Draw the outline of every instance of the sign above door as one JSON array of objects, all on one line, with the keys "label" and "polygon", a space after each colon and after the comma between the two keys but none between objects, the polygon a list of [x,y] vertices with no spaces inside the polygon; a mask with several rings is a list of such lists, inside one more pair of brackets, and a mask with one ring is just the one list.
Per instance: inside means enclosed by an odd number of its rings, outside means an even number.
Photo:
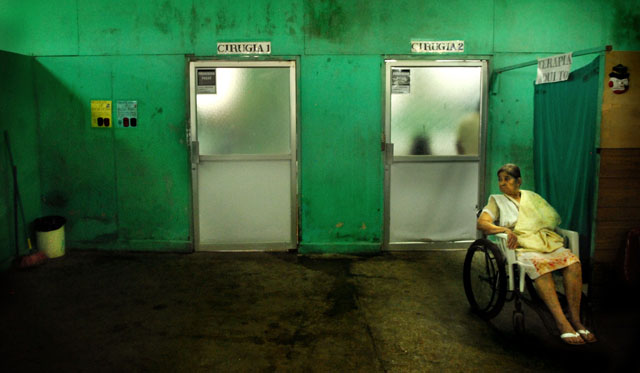
[{"label": "sign above door", "polygon": [[462,40],[452,40],[448,41],[411,41],[411,52],[414,53],[432,54],[455,53],[464,53],[464,46],[465,42]]},{"label": "sign above door", "polygon": [[219,55],[258,55],[271,54],[271,42],[218,42],[217,45],[217,51]]}]

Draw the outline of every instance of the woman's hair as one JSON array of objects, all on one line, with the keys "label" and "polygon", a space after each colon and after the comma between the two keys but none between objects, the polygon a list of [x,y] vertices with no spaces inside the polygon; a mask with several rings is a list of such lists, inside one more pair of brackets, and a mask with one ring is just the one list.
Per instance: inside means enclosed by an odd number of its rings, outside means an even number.
[{"label": "woman's hair", "polygon": [[504,165],[498,170],[497,175],[499,176],[500,172],[504,172],[511,176],[515,179],[521,178],[521,174],[520,169],[517,165],[509,163]]}]

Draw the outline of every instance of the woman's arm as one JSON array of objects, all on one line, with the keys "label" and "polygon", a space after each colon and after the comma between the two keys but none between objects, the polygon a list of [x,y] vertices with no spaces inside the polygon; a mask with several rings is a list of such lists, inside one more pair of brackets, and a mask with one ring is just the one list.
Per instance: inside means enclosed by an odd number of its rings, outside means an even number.
[{"label": "woman's arm", "polygon": [[491,234],[504,233],[508,235],[507,246],[511,249],[517,248],[517,237],[509,228],[498,226],[493,223],[493,219],[488,213],[484,212],[480,216],[477,221],[477,229],[481,230],[486,234]]}]

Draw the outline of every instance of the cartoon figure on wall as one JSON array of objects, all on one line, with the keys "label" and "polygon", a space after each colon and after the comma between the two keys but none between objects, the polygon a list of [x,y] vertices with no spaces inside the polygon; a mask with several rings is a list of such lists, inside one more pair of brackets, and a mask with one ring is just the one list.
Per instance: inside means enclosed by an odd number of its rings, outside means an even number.
[{"label": "cartoon figure on wall", "polygon": [[627,91],[629,87],[629,75],[627,67],[621,64],[619,64],[612,68],[613,71],[609,74],[610,79],[608,83],[614,94],[621,94]]}]

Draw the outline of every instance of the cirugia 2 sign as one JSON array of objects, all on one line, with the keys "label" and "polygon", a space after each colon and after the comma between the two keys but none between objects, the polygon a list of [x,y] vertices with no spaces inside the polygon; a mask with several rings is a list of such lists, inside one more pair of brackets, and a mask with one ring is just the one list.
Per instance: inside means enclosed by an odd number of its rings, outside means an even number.
[{"label": "cirugia 2 sign", "polygon": [[411,53],[434,53],[438,54],[449,53],[464,53],[464,41],[460,40],[453,40],[449,41],[411,41]]}]

